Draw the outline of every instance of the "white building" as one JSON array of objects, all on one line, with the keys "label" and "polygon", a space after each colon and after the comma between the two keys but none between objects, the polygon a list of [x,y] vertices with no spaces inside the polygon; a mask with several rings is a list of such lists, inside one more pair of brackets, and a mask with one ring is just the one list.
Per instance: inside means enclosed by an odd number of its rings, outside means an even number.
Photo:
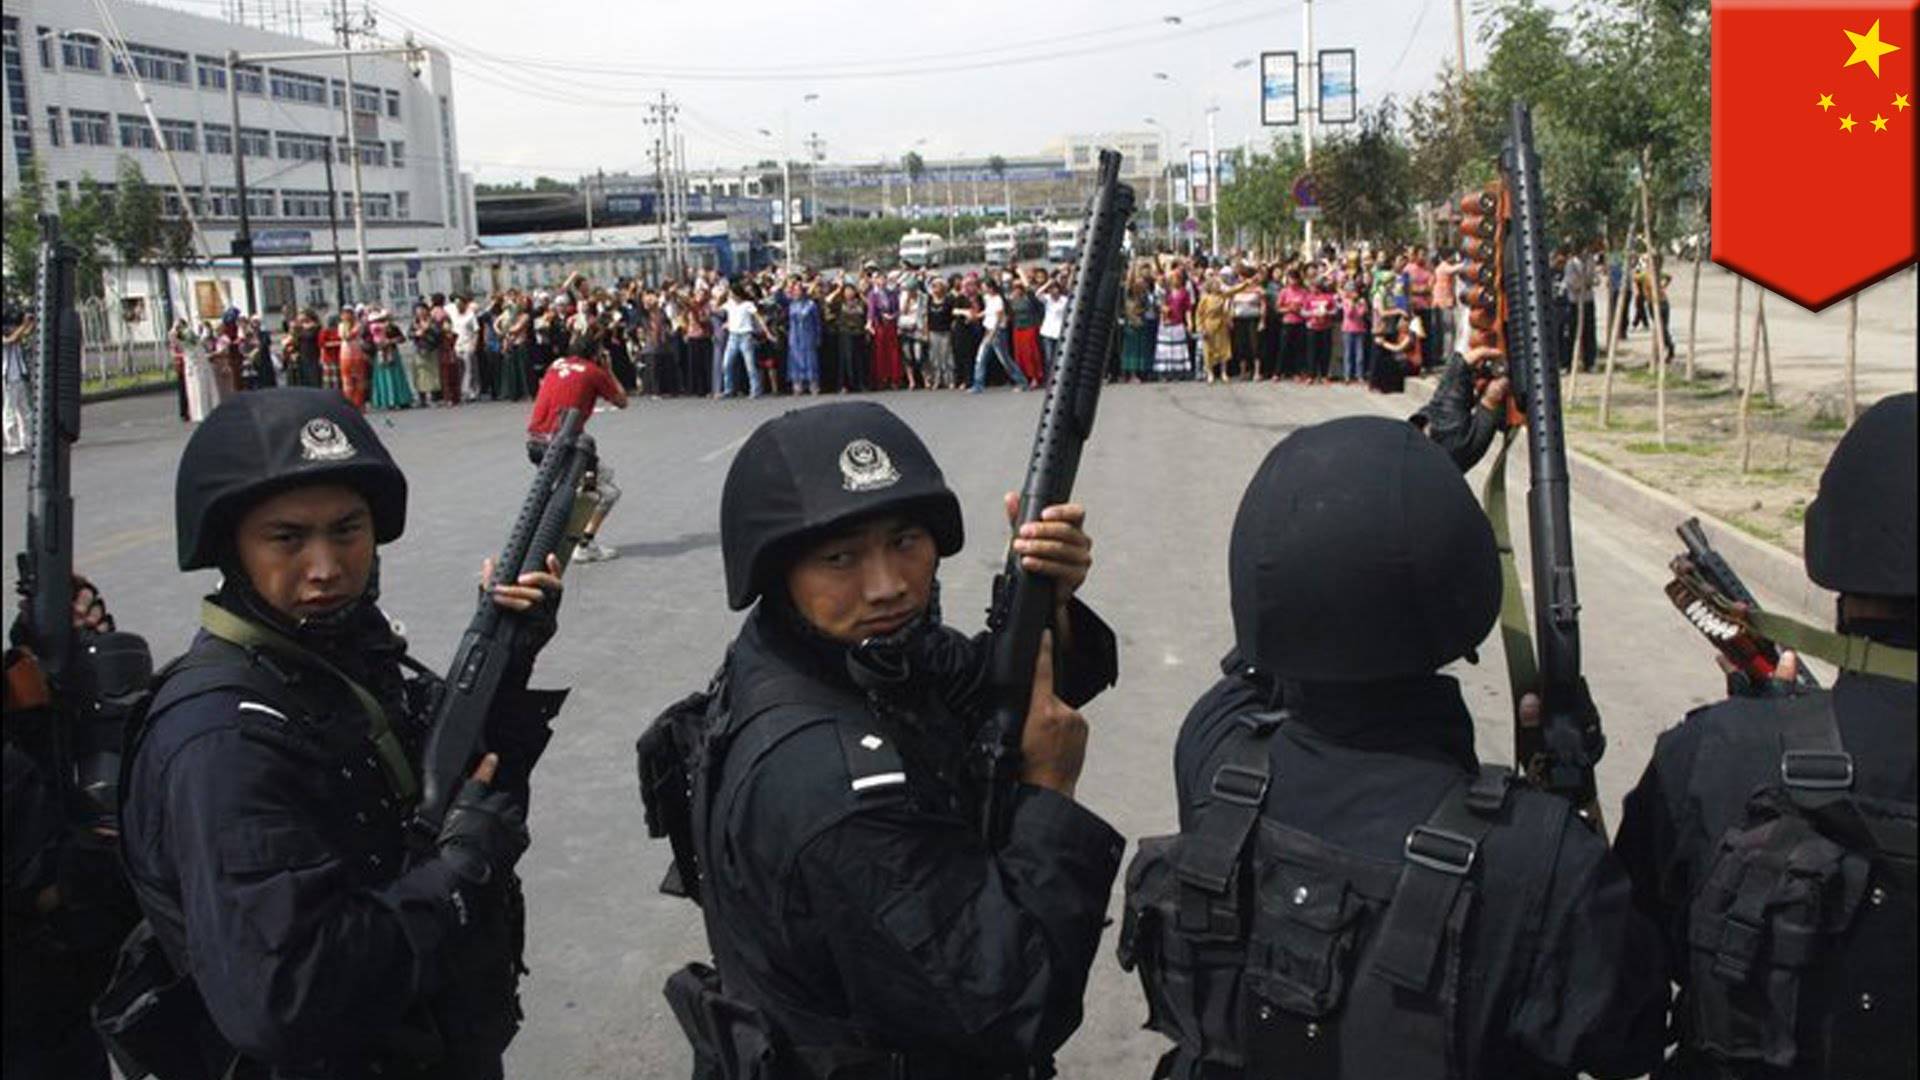
[{"label": "white building", "polygon": [[1103,148],[1117,149],[1122,155],[1122,174],[1128,178],[1152,177],[1159,174],[1162,166],[1162,141],[1157,132],[1115,132],[1092,134],[1071,134],[1061,139],[1065,167],[1074,173],[1090,172],[1097,168],[1099,151]]},{"label": "white building", "polygon": [[[237,230],[238,203],[233,168],[234,136],[224,64],[229,48],[243,55],[331,48],[332,44],[128,0],[104,0],[160,122],[157,137],[141,106],[134,80],[108,42],[95,0],[8,0],[4,15],[5,187],[12,194],[30,162],[51,195],[73,190],[85,176],[111,187],[122,156],[136,162],[176,215],[181,207],[164,155],[170,154],[215,256],[227,255]],[[333,59],[245,64],[239,70],[239,140],[246,159],[248,209],[258,255],[290,256],[257,274],[264,311],[313,300],[307,280],[331,279],[334,244],[329,211],[334,213],[350,279],[355,259],[345,63]],[[351,119],[358,142],[367,249],[371,252],[426,252],[465,249],[475,235],[471,183],[459,170],[449,59],[430,47],[417,75],[401,57],[358,57],[353,64]]]}]

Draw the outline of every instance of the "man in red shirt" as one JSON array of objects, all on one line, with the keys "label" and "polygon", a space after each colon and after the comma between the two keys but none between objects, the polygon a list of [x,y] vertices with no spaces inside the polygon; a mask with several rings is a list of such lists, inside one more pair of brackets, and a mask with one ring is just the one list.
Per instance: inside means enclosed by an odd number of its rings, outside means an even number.
[{"label": "man in red shirt", "polygon": [[[574,334],[569,343],[568,354],[549,365],[540,383],[527,428],[529,458],[538,466],[565,410],[578,409],[589,420],[599,400],[606,400],[618,409],[627,407],[628,395],[608,369],[598,344],[588,334]],[[616,558],[619,552],[597,544],[597,532],[622,493],[613,481],[613,470],[602,459],[590,479],[600,497],[600,505],[583,529],[584,536],[574,556],[580,562],[593,562]]]}]

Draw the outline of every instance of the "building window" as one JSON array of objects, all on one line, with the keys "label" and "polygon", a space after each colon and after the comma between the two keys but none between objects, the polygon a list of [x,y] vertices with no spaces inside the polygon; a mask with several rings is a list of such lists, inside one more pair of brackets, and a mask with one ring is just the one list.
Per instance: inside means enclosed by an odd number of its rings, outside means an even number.
[{"label": "building window", "polygon": [[[125,48],[132,60],[135,72],[145,81],[186,85],[190,83],[188,53],[128,43]],[[125,67],[117,54],[112,61],[114,74],[126,75]]]},{"label": "building window", "polygon": [[5,82],[9,114],[8,118],[17,166],[25,167],[31,162],[34,148],[30,106],[28,102],[19,22],[14,16],[6,16],[0,26],[3,31]]},{"label": "building window", "polygon": [[164,146],[170,151],[191,152],[197,149],[196,126],[192,121],[171,120],[161,119],[159,123]]},{"label": "building window", "polygon": [[404,143],[399,141],[390,142],[389,163],[396,168],[404,166]]},{"label": "building window", "polygon": [[257,218],[271,218],[276,216],[277,206],[277,193],[271,189],[257,189],[250,187],[247,191],[247,204],[250,216]]},{"label": "building window", "polygon": [[329,141],[326,137],[284,132],[276,132],[275,136],[276,152],[278,158],[285,160],[308,161],[324,161],[328,152]]},{"label": "building window", "polygon": [[324,219],[328,217],[329,196],[323,191],[289,191],[281,192],[281,216],[290,219]]},{"label": "building window", "polygon": [[70,129],[74,146],[112,146],[109,128],[109,114],[102,112],[69,108],[68,112]]},{"label": "building window", "polygon": [[61,111],[58,107],[49,106],[46,111],[47,115],[47,127],[48,140],[51,146],[58,147],[64,145],[64,136]]},{"label": "building window", "polygon": [[149,150],[158,149],[152,129],[146,122],[144,117],[122,114],[117,117],[119,147],[127,149],[142,149]]},{"label": "building window", "polygon": [[269,130],[241,127],[239,135],[242,153],[249,157],[267,158],[272,156],[272,138]]},{"label": "building window", "polygon": [[238,92],[257,96],[264,94],[264,75],[262,69],[255,65],[240,64],[235,67],[235,81]]},{"label": "building window", "polygon": [[397,91],[389,89],[384,91],[385,105],[385,110],[388,117],[396,119],[400,118],[400,96]]},{"label": "building window", "polygon": [[41,68],[52,70],[56,65],[53,48],[54,40],[54,32],[46,26],[40,26],[35,29]]},{"label": "building window", "polygon": [[227,87],[224,60],[205,56],[195,56],[195,63],[198,84],[202,89],[220,91],[225,91]]},{"label": "building window", "polygon": [[231,155],[233,151],[232,134],[231,127],[227,125],[208,123],[203,126],[204,148],[209,155]]},{"label": "building window", "polygon": [[366,166],[385,166],[387,162],[387,156],[386,145],[378,140],[370,142],[362,142],[359,147],[361,163]]},{"label": "building window", "polygon": [[89,36],[62,35],[61,44],[61,60],[64,68],[97,72],[101,71],[101,54],[98,40]]},{"label": "building window", "polygon": [[327,81],[321,77],[276,69],[271,69],[268,74],[273,99],[326,106],[328,100]]},{"label": "building window", "polygon": [[403,220],[410,219],[411,215],[410,208],[410,193],[403,191],[394,193],[394,218]]}]

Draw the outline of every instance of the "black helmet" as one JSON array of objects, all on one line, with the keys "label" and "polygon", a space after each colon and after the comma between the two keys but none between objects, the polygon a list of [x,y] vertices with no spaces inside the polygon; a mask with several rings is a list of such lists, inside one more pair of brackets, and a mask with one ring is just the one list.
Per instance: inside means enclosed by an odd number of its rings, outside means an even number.
[{"label": "black helmet", "polygon": [[965,538],[959,504],[926,446],[904,422],[883,406],[868,401],[822,405],[788,412],[759,426],[737,452],[726,478],[721,502],[721,536],[729,603],[735,611],[747,607],[764,591],[780,557],[805,538],[858,518],[889,510],[913,516],[929,529],[942,557],[959,551]]},{"label": "black helmet", "polygon": [[1817,496],[1805,511],[1804,562],[1811,579],[1822,587],[1842,593],[1908,598],[1916,597],[1916,393],[1908,392],[1884,398],[1861,415],[1837,446],[1822,475]]},{"label": "black helmet", "polygon": [[1381,417],[1347,417],[1293,432],[1268,454],[1243,497],[1232,531],[1229,558],[1231,600],[1239,655],[1260,672],[1278,679],[1323,682],[1364,682],[1426,674],[1472,651],[1491,629],[1501,603],[1501,579],[1491,527],[1457,468],[1446,453],[1409,424]]},{"label": "black helmet", "polygon": [[219,565],[240,516],[253,505],[274,494],[297,487],[335,483],[355,488],[369,501],[377,543],[398,539],[405,527],[407,481],[366,420],[337,391],[306,388],[278,388],[241,393],[210,413],[191,437],[181,457],[176,483],[177,562],[184,571]]}]

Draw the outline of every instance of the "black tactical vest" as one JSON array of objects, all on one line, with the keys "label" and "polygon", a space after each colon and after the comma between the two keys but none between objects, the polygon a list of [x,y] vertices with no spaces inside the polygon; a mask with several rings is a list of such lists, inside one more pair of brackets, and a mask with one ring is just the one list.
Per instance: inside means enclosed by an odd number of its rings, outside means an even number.
[{"label": "black tactical vest", "polygon": [[1534,831],[1571,811],[1560,799],[1509,799],[1510,771],[1488,765],[1461,780],[1406,837],[1403,859],[1389,862],[1339,848],[1261,814],[1270,788],[1270,738],[1290,717],[1284,711],[1243,713],[1215,757],[1210,800],[1190,829],[1180,834],[1145,839],[1128,871],[1120,956],[1123,968],[1138,969],[1150,1008],[1147,1025],[1178,1043],[1160,1063],[1156,1077],[1450,1080],[1464,1076],[1459,1008],[1472,963],[1462,947],[1482,889],[1527,889],[1511,859],[1482,859],[1490,835],[1515,826]]},{"label": "black tactical vest", "polygon": [[[1688,909],[1687,982],[1675,1014],[1682,1044],[1669,1076],[1782,1076],[1855,1080],[1914,1076],[1920,1064],[1915,1035],[1916,807],[1913,802],[1879,799],[1855,792],[1853,758],[1842,745],[1829,692],[1783,701],[1779,722],[1742,740],[1746,750],[1695,770],[1701,785],[1724,785],[1727,775],[1754,775],[1745,757],[1765,758],[1775,779],[1758,786],[1719,837]],[[1726,792],[1689,792],[1701,804],[1724,803]]]}]

